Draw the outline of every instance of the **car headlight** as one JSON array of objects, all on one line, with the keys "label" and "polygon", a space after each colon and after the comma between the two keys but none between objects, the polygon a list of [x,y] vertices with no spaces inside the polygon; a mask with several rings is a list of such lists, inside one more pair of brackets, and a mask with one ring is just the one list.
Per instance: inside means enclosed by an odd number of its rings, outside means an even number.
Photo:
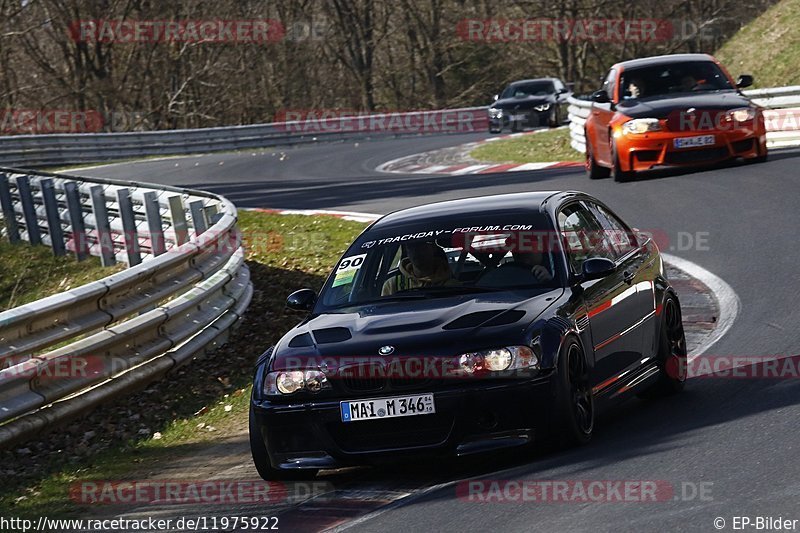
[{"label": "car headlight", "polygon": [[[512,346],[502,348],[466,353],[459,357],[459,368],[461,373],[471,375],[483,372],[495,372],[507,370],[526,369],[539,369],[540,359],[534,348],[526,346]],[[533,344],[538,347],[538,338]]]},{"label": "car headlight", "polygon": [[739,108],[731,110],[727,113],[728,117],[736,122],[744,122],[752,120],[755,118],[755,110],[751,108],[747,107],[748,108]]},{"label": "car headlight", "polygon": [[640,134],[654,131],[658,131],[662,130],[659,120],[654,118],[644,118],[640,119],[634,119],[624,123],[623,126],[623,132],[629,134]]},{"label": "car headlight", "polygon": [[502,109],[490,108],[489,111],[489,116],[492,118],[502,118],[503,114]]},{"label": "car headlight", "polygon": [[288,395],[293,394],[299,391],[305,391],[316,393],[322,390],[330,388],[330,384],[324,372],[317,370],[293,370],[291,371],[280,371],[268,373],[264,381],[264,385],[263,390],[266,395]]},{"label": "car headlight", "polygon": [[538,105],[534,107],[535,110],[540,112],[547,111],[551,106],[551,104],[548,103],[544,104]]}]

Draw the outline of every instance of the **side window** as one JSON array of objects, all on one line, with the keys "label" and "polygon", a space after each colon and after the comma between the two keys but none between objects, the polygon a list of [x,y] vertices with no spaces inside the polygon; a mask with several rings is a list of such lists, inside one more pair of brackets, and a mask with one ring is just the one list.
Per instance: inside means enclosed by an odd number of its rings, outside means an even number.
[{"label": "side window", "polygon": [[570,264],[575,273],[581,272],[583,262],[589,257],[603,257],[614,260],[615,254],[603,237],[603,233],[599,224],[595,218],[583,203],[575,203],[567,206],[559,212],[558,219],[559,228],[566,247]]},{"label": "side window", "polygon": [[602,206],[592,203],[587,204],[603,229],[604,237],[617,259],[626,255],[636,248],[636,243],[630,229],[615,215]]},{"label": "side window", "polygon": [[602,90],[604,90],[612,101],[614,100],[614,91],[616,83],[616,71],[612,68],[607,75],[603,83]]}]

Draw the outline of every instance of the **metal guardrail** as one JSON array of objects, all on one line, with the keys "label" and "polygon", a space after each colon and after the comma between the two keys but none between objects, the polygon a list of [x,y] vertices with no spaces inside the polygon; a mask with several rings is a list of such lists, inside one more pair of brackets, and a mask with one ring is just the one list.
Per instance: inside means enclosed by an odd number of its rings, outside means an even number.
[{"label": "metal guardrail", "polygon": [[486,130],[489,124],[485,106],[458,109],[366,115],[354,115],[241,126],[125,133],[100,133],[0,136],[0,165],[31,168],[156,156],[179,155],[248,149],[314,142],[321,140],[338,141],[361,139],[379,136],[397,136],[424,133],[461,133]]},{"label": "metal guardrail", "polygon": [[73,253],[81,259],[89,255],[101,256],[104,265],[123,260],[130,267],[104,279],[0,313],[0,446],[9,445],[109,399],[145,385],[199,354],[225,342],[229,331],[246,310],[253,293],[237,227],[237,211],[231,202],[214,194],[171,187],[0,168],[0,197],[5,233],[9,240],[47,244],[56,254]]},{"label": "metal guardrail", "polygon": [[[750,90],[742,93],[755,103],[765,108],[765,120],[767,127],[767,147],[774,148],[800,146],[800,109],[791,106],[800,106],[800,86],[790,86],[788,87],[770,88]],[[571,146],[580,153],[585,153],[585,145],[584,126],[592,106],[591,101],[570,97],[568,110],[570,125]]]}]

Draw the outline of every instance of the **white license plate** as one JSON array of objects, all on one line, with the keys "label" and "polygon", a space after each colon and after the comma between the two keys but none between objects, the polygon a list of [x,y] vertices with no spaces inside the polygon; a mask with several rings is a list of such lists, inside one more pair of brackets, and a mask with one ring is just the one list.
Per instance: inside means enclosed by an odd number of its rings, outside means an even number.
[{"label": "white license plate", "polygon": [[349,422],[430,414],[436,413],[432,393],[418,395],[348,401],[340,401],[340,409],[342,422]]},{"label": "white license plate", "polygon": [[674,139],[674,148],[689,148],[707,146],[715,144],[715,135],[704,135],[702,136],[679,138]]},{"label": "white license plate", "polygon": [[510,119],[513,121],[522,121],[526,120],[527,116],[524,114],[519,114],[515,115],[511,115]]}]

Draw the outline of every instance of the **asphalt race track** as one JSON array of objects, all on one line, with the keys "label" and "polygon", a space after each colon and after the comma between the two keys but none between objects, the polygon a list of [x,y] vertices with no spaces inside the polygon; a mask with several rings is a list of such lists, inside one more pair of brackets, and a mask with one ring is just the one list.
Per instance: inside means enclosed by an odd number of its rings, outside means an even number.
[{"label": "asphalt race track", "polygon": [[[297,209],[333,209],[381,213],[435,200],[529,190],[579,189],[601,198],[637,228],[664,233],[670,241],[665,251],[699,265],[725,280],[737,293],[742,306],[732,329],[707,353],[714,355],[800,355],[800,307],[797,303],[800,280],[800,246],[797,235],[800,224],[800,150],[774,151],[765,165],[733,164],[695,172],[658,171],[633,184],[588,180],[579,169],[561,169],[488,175],[448,176],[381,174],[371,170],[388,159],[480,139],[484,134],[445,137],[425,137],[313,145],[295,148],[145,161],[84,170],[75,173],[195,187],[223,194],[239,206]],[[548,480],[666,480],[679,488],[683,482],[710,483],[710,498],[680,498],[648,503],[476,503],[458,499],[454,482],[465,475],[459,468],[434,480],[442,485],[425,490],[350,525],[354,531],[440,530],[485,531],[630,531],[715,530],[714,519],[721,516],[731,530],[734,516],[800,518],[800,436],[800,379],[692,379],[683,395],[655,402],[629,401],[602,418],[590,446],[520,461],[482,459],[480,468],[466,473],[493,479]]]}]

